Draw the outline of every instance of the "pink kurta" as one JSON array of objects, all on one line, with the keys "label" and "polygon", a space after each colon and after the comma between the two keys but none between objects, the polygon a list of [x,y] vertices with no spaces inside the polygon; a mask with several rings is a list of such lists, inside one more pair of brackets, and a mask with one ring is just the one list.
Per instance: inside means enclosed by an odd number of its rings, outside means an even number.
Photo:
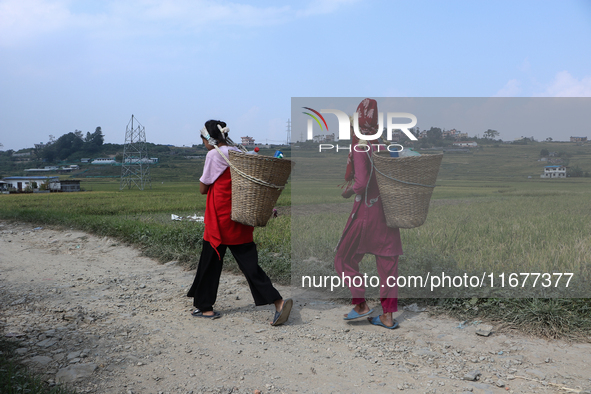
[{"label": "pink kurta", "polygon": [[[353,189],[355,193],[355,202],[337,249],[346,248],[350,253],[363,254],[367,253],[382,256],[397,256],[403,254],[399,229],[387,227],[385,216],[375,174],[375,168],[371,174],[371,164],[368,153],[354,151],[353,156],[355,175]],[[373,151],[377,151],[377,147],[370,145]],[[367,199],[366,196],[366,185],[367,187]]]},{"label": "pink kurta", "polygon": [[[375,254],[378,273],[381,283],[385,284],[389,275],[397,278],[398,256],[402,254],[402,249],[399,229],[387,227],[384,213],[375,174],[368,153],[353,151],[353,158],[355,174],[353,190],[356,194],[353,208],[338,245],[335,260],[335,268],[338,274],[353,278],[361,275],[359,271],[359,266],[364,254]],[[384,313],[397,311],[397,287],[380,286],[380,299]],[[351,286],[352,304],[359,304],[365,301],[365,288]],[[372,153],[378,149],[372,146]]]}]

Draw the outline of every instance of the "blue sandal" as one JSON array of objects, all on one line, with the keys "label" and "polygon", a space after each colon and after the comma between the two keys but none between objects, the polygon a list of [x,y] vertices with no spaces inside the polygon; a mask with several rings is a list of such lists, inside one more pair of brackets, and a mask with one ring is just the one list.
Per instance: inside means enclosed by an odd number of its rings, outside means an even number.
[{"label": "blue sandal", "polygon": [[347,315],[347,316],[342,319],[347,320],[351,320],[359,318],[370,315],[370,314],[375,310],[371,309],[367,312],[362,314],[357,313],[353,308]]},{"label": "blue sandal", "polygon": [[375,317],[371,318],[372,317],[368,317],[368,321],[372,324],[374,325],[381,326],[388,329],[396,329],[398,326],[398,322],[395,320],[392,321],[394,322],[393,326],[387,326],[381,322],[379,315]]}]

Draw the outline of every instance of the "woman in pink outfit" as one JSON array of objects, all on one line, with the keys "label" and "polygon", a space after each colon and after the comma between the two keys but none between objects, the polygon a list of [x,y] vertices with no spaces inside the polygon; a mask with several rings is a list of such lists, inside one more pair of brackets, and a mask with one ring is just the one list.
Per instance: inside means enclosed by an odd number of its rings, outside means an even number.
[{"label": "woman in pink outfit", "polygon": [[[397,277],[398,256],[403,254],[399,229],[387,227],[374,169],[373,172],[370,155],[378,150],[377,140],[369,141],[359,140],[352,131],[352,149],[349,155],[345,179],[350,183],[342,194],[346,199],[355,194],[355,203],[338,245],[335,260],[335,268],[339,275],[351,278],[351,286],[347,280],[352,296],[353,309],[345,317],[345,321],[370,315],[373,311],[368,305],[365,299],[365,286],[354,286],[364,282],[359,270],[359,264],[366,253],[375,255],[380,283],[380,298],[383,314],[375,317],[368,317],[370,323],[392,329],[399,325],[392,317],[392,313],[397,311],[397,287],[388,286],[388,277]],[[378,130],[378,114],[377,101],[370,99],[364,99],[357,108],[360,133],[373,136]]]}]

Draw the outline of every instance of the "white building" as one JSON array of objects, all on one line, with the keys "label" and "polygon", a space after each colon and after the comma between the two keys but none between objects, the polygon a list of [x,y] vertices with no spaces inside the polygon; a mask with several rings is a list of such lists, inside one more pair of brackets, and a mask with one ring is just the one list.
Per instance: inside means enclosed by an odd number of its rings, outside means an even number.
[{"label": "white building", "polygon": [[26,169],[23,171],[28,172],[50,172],[55,170],[44,168],[29,168],[31,169]]},{"label": "white building", "polygon": [[11,177],[6,177],[1,180],[6,183],[6,187],[9,189],[14,189],[19,192],[24,192],[28,187],[31,191],[40,190],[41,183],[47,183],[49,187],[49,190],[55,191],[59,191],[61,186],[60,185],[58,177],[36,176],[15,176]]},{"label": "white building", "polygon": [[477,147],[477,143],[474,141],[458,141],[460,142],[455,142],[454,141],[453,146],[464,147],[472,148]]},{"label": "white building", "polygon": [[69,172],[74,170],[78,170],[80,167],[77,165],[71,165],[67,166],[60,167],[56,166],[47,166],[44,168],[33,168],[23,170],[26,172],[53,172],[58,171],[63,173],[64,172]]},{"label": "white building", "polygon": [[91,164],[115,164],[116,162],[114,159],[110,158],[97,158],[92,161]]},{"label": "white building", "polygon": [[335,140],[335,136],[333,132],[332,134],[322,135],[317,135],[313,136],[313,142],[315,143],[330,142],[334,142]]},{"label": "white building", "polygon": [[541,176],[541,178],[566,178],[566,167],[562,165],[552,165],[550,166],[545,166],[544,171],[544,172]]},{"label": "white building", "polygon": [[135,158],[127,158],[123,161],[127,164],[155,164],[159,162],[159,158],[141,158],[143,159]]}]

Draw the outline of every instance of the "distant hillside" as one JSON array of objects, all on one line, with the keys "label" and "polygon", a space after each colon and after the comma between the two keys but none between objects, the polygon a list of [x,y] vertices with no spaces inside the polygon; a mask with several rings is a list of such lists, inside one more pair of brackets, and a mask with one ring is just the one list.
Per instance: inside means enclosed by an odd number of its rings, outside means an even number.
[{"label": "distant hillside", "polygon": [[[524,145],[502,144],[486,145],[472,150],[468,153],[460,153],[446,152],[440,169],[439,178],[444,179],[492,179],[525,178],[529,176],[539,178],[543,171],[544,167],[555,163],[565,165],[570,169],[579,168],[584,172],[591,172],[591,144],[583,145],[578,145],[574,143],[562,143],[540,142]],[[540,155],[543,150],[554,153],[552,157]],[[538,161],[544,157],[555,162]]]},{"label": "distant hillside", "polygon": [[[445,152],[438,178],[444,180],[475,180],[516,179],[539,178],[545,166],[553,163],[546,161],[539,161],[542,157],[566,165],[571,175],[572,169],[580,169],[582,174],[591,173],[591,144],[582,145],[568,142],[537,142],[524,145],[505,144],[499,143],[480,146],[467,152]],[[161,145],[149,144],[148,151],[149,157],[159,157],[159,163],[150,166],[152,182],[197,182],[202,173],[205,153],[207,153],[203,146],[180,148]],[[71,164],[80,164],[80,170],[67,174],[52,173],[43,175],[58,175],[62,177],[81,179],[86,181],[107,180],[115,181],[121,174],[121,165],[100,165],[82,164],[77,160],[55,163],[60,165]],[[48,165],[45,163],[32,161],[20,162],[7,159],[6,152],[0,152],[0,176],[25,175],[24,169]],[[334,166],[335,171],[343,171],[346,160],[345,152],[321,158],[315,155],[315,165]],[[115,144],[104,144],[102,151],[93,157],[112,157],[123,151],[123,146]],[[262,149],[259,154],[272,156],[276,149]],[[298,154],[312,155],[312,153],[294,151],[296,164]],[[290,150],[284,150],[286,158],[292,156]],[[418,151],[424,153],[437,153],[437,151]],[[541,153],[549,153],[543,157]]]},{"label": "distant hillside", "polygon": [[[16,154],[12,150],[4,151],[0,151],[0,177],[5,176],[11,176],[25,175],[24,169],[35,168],[43,168],[46,166],[62,166],[74,164],[81,166],[81,170],[71,174],[75,175],[84,171],[84,175],[105,176],[113,176],[115,173],[120,174],[121,170],[109,169],[105,167],[102,169],[94,168],[98,165],[90,165],[81,163],[80,159],[85,158],[95,159],[96,158],[114,158],[121,162],[123,155],[124,145],[118,144],[104,143],[91,152],[81,147],[67,155],[66,159],[60,160],[56,158],[49,160],[42,152],[46,149],[55,149],[55,146],[51,147],[22,149]],[[160,164],[166,166],[169,161],[177,157],[205,155],[205,149],[202,145],[194,148],[180,148],[150,143],[147,143],[147,151],[149,157],[157,157],[161,162]],[[43,173],[43,175],[59,175],[58,171],[53,173]],[[29,153],[25,157],[21,153]],[[90,170],[92,170],[89,174],[85,174]]]}]

